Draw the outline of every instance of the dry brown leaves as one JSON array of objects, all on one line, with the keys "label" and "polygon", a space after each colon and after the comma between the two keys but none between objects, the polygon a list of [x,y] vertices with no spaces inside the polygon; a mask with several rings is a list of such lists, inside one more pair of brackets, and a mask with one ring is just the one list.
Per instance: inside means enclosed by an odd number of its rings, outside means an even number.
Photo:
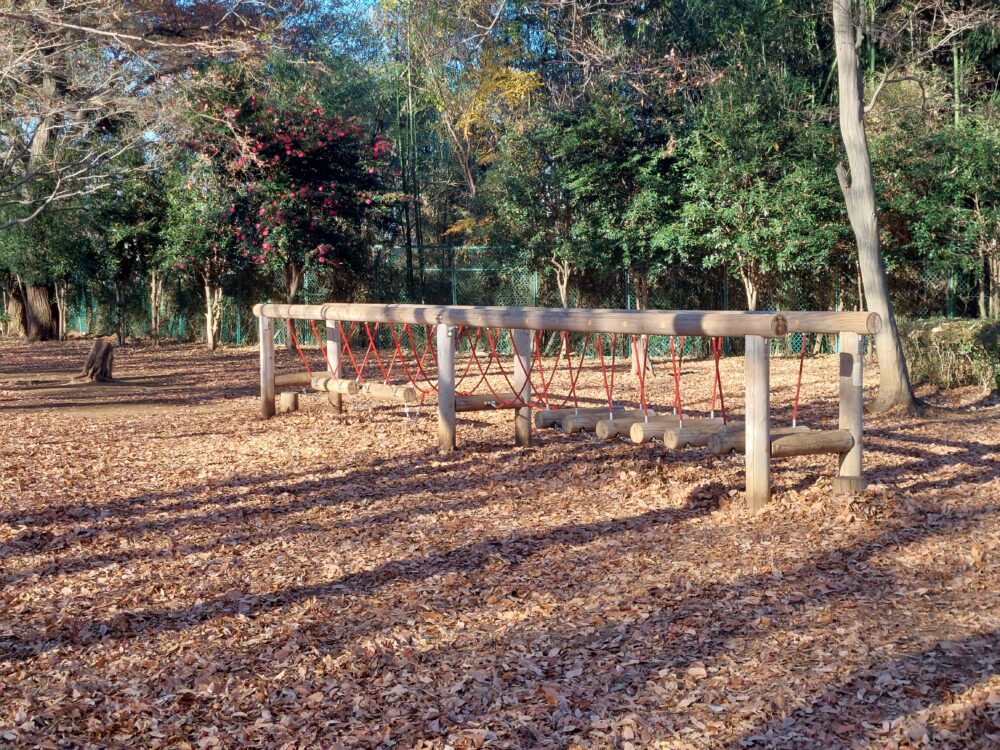
[{"label": "dry brown leaves", "polygon": [[[826,456],[775,462],[776,499],[765,513],[753,518],[743,509],[741,460],[539,431],[534,449],[514,450],[509,414],[477,414],[459,423],[460,452],[437,456],[432,409],[408,422],[396,409],[359,403],[345,418],[332,415],[318,396],[305,397],[303,412],[265,422],[257,420],[255,352],[231,350],[212,356],[188,346],[120,349],[114,386],[53,387],[78,368],[87,344],[0,345],[0,743],[14,747],[786,748],[883,747],[986,748],[999,744],[1000,408],[968,393],[929,394],[939,406],[922,419],[871,418],[867,459],[871,490],[850,501],[829,493],[836,460]],[[821,357],[807,362],[802,421],[819,426],[834,424],[836,362]],[[692,361],[684,366],[684,403],[695,411],[708,407],[710,363]],[[776,420],[787,420],[796,362],[774,361]],[[742,412],[741,361],[726,361],[725,380],[733,414]],[[652,386],[663,406],[673,399],[665,366]],[[583,374],[587,396],[601,398],[600,372]]]}]

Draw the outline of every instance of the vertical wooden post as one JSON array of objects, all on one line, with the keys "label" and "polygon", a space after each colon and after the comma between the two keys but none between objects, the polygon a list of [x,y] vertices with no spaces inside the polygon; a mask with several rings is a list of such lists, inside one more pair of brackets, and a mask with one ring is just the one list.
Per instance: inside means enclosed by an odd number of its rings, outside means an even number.
[{"label": "vertical wooden post", "polygon": [[[533,364],[532,351],[533,338],[531,329],[512,329],[512,335],[516,351],[513,364],[513,384],[515,397],[524,402],[529,402],[532,395],[531,391],[530,376]],[[529,405],[515,410],[515,442],[517,446],[526,447],[531,445],[532,410]]]},{"label": "vertical wooden post", "polygon": [[769,401],[769,366],[770,344],[768,339],[758,336],[747,336],[745,361],[746,423],[745,459],[746,463],[746,492],[748,504],[751,510],[761,510],[770,499],[770,426]]},{"label": "vertical wooden post", "polygon": [[[326,321],[326,340],[328,363],[328,372],[330,377],[340,379],[342,375],[341,350],[342,346],[340,329],[337,321]],[[342,394],[328,391],[327,398],[335,412],[339,414],[343,412]]]},{"label": "vertical wooden post", "polygon": [[840,494],[847,494],[864,490],[866,485],[863,475],[862,459],[863,451],[863,365],[862,338],[858,333],[842,332],[840,336],[839,373],[840,392],[839,399],[839,429],[850,431],[854,440],[853,447],[848,451],[839,455],[839,463],[838,476],[834,479],[833,486],[834,491]]},{"label": "vertical wooden post", "polygon": [[273,417],[275,413],[274,350],[274,324],[273,319],[261,315],[258,319],[258,326],[260,361],[260,383],[261,415],[264,420]]},{"label": "vertical wooden post", "polygon": [[440,449],[445,452],[454,450],[456,446],[455,376],[456,337],[457,328],[438,323],[436,327],[437,357],[438,361],[438,429]]}]

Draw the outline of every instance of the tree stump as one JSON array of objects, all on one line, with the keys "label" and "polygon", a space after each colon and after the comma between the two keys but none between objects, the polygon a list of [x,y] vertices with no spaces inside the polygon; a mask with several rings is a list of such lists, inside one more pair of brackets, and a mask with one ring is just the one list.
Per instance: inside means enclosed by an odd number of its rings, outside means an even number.
[{"label": "tree stump", "polygon": [[113,380],[112,374],[114,347],[110,341],[104,338],[95,340],[94,344],[80,373],[74,378],[74,382],[109,382]]}]

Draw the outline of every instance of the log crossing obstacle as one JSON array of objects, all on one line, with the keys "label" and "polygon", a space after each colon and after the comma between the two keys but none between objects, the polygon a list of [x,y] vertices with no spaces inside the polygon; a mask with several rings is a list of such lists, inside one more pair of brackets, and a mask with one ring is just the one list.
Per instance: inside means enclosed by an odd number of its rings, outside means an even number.
[{"label": "log crossing obstacle", "polygon": [[607,416],[611,414],[618,416],[625,412],[625,408],[621,406],[615,406],[610,409],[606,407],[602,408],[570,408],[537,410],[534,415],[534,426],[539,429],[561,427],[563,419],[574,414],[590,414]]},{"label": "log crossing obstacle", "polygon": [[[877,314],[865,312],[783,312],[622,310],[476,306],[345,304],[312,305],[260,304],[253,308],[259,322],[261,417],[270,419],[276,412],[276,388],[301,386],[324,392],[338,411],[344,396],[366,396],[405,405],[423,403],[428,395],[437,396],[439,448],[446,451],[456,449],[456,413],[502,408],[513,412],[515,442],[522,447],[532,444],[531,428],[561,427],[564,432],[593,431],[603,438],[628,436],[638,444],[660,439],[666,448],[706,445],[721,454],[742,450],[746,463],[746,496],[750,508],[759,509],[770,499],[770,458],[831,453],[838,455],[838,474],[833,484],[837,492],[855,492],[864,487],[862,468],[863,429],[862,336],[875,334],[883,323]],[[615,403],[609,390],[607,407],[578,408],[574,380],[570,400],[551,409],[544,376],[541,393],[532,392],[533,357],[542,368],[539,336],[545,331],[585,334],[579,367],[595,333],[631,338],[633,346],[645,345],[648,336],[744,337],[746,346],[744,423],[724,425],[714,418],[671,418],[643,410],[627,409]],[[772,427],[770,409],[770,339],[793,333],[840,335],[840,421],[838,430],[812,431]],[[462,331],[486,329],[493,359],[498,353],[489,329],[508,329],[514,354],[504,370],[508,388],[490,393],[455,393],[466,373],[456,373],[456,352]],[[318,343],[327,361],[325,375],[274,374],[274,320],[309,321],[319,343],[318,323],[325,325],[325,345]],[[391,331],[397,352],[388,362],[382,362],[370,325]],[[410,325],[426,326],[430,361],[416,357]],[[368,332],[369,350],[352,353],[343,323]],[[409,369],[402,357],[394,325],[406,326],[415,360]],[[379,366],[385,382],[360,382],[365,364]],[[358,372],[357,381],[343,378],[342,367],[348,359]],[[425,364],[437,375],[432,384],[423,371]],[[476,342],[471,342],[471,358],[476,358]]]},{"label": "log crossing obstacle", "polygon": [[[561,425],[564,433],[571,434],[582,432],[594,432],[598,423],[608,418],[608,413],[605,409],[600,414],[588,413],[570,414],[563,418]],[[644,418],[644,412],[640,409],[621,411],[621,417],[640,419]]]}]

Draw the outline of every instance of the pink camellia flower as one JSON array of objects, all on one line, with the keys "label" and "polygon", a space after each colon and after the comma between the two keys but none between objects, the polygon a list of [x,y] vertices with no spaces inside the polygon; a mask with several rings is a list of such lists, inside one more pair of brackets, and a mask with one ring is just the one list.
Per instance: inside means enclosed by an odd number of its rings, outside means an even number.
[{"label": "pink camellia flower", "polygon": [[185,269],[185,265],[183,262],[178,264],[178,268],[181,270],[183,270]]},{"label": "pink camellia flower", "polygon": [[271,244],[269,243],[264,243],[263,242],[262,247],[265,251],[271,249]]}]

